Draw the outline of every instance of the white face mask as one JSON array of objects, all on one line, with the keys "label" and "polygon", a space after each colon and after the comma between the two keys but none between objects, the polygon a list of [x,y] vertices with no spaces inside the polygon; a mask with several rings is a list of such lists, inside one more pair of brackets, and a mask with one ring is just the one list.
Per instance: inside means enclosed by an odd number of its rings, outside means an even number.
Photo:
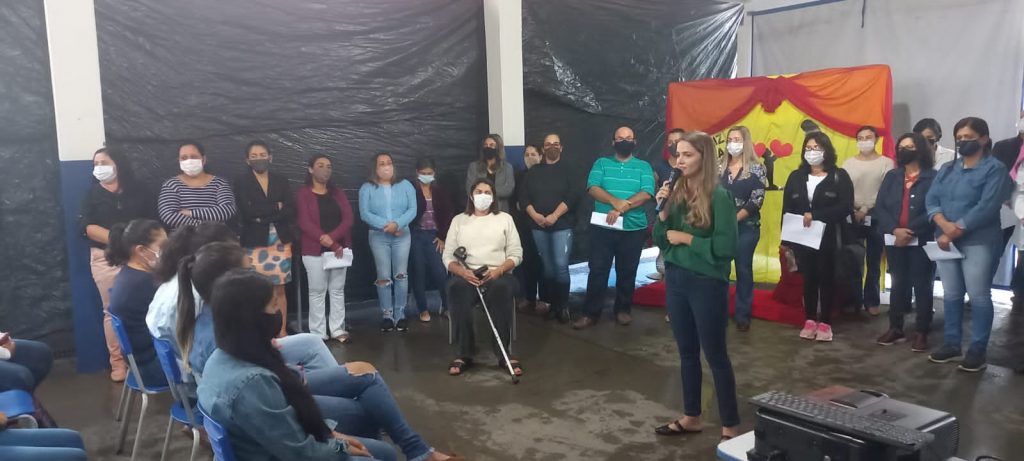
[{"label": "white face mask", "polygon": [[744,144],[741,142],[729,142],[726,147],[727,151],[732,156],[739,156],[743,151]]},{"label": "white face mask", "polygon": [[812,166],[817,166],[822,164],[824,160],[824,151],[820,150],[805,150],[804,157],[808,164]]},{"label": "white face mask", "polygon": [[488,194],[474,194],[473,199],[474,206],[477,210],[482,211],[489,210],[493,202],[493,196]]},{"label": "white face mask", "polygon": [[870,152],[874,150],[875,145],[875,141],[869,141],[863,140],[865,141],[857,141],[857,146],[860,152]]},{"label": "white face mask", "polygon": [[540,163],[540,157],[538,156],[525,156],[524,158],[524,162],[527,168],[533,167],[534,166]]},{"label": "white face mask", "polygon": [[108,183],[116,179],[116,171],[112,165],[98,165],[94,167],[93,172],[93,176],[102,183]]},{"label": "white face mask", "polygon": [[193,177],[197,176],[203,172],[203,164],[201,159],[189,159],[187,160],[180,161],[180,169],[187,175]]}]

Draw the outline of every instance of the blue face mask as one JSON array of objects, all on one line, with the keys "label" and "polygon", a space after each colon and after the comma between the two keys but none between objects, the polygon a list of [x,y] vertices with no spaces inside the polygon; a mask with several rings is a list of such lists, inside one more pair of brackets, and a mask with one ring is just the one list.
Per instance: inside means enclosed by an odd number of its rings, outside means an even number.
[{"label": "blue face mask", "polygon": [[427,185],[431,184],[434,180],[434,175],[429,175],[419,174],[418,177],[419,181]]}]

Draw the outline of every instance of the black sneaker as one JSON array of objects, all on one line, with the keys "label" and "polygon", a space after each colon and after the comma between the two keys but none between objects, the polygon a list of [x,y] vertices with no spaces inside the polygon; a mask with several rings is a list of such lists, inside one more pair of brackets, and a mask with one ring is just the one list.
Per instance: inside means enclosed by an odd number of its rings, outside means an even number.
[{"label": "black sneaker", "polygon": [[937,351],[929,355],[928,360],[934,363],[946,363],[951,361],[960,359],[962,357],[959,349],[949,345],[944,345]]},{"label": "black sneaker", "polygon": [[968,351],[968,352],[958,367],[959,370],[967,372],[977,372],[986,369],[986,361],[985,354]]},{"label": "black sneaker", "polygon": [[394,329],[395,325],[392,319],[384,319],[381,324],[381,332],[390,332]]},{"label": "black sneaker", "polygon": [[396,325],[395,328],[400,332],[407,332],[408,328],[406,319],[402,319],[398,320]]}]

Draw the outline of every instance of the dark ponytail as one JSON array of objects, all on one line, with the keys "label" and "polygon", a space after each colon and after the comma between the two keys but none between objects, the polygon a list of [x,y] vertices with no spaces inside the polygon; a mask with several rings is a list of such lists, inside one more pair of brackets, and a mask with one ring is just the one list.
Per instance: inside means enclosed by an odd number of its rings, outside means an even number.
[{"label": "dark ponytail", "polygon": [[205,244],[215,242],[238,242],[237,234],[224,223],[209,221],[195,226],[183,226],[172,232],[164,246],[159,263],[155,271],[155,276],[161,284],[171,280],[178,272],[180,260],[194,253]]},{"label": "dark ponytail", "polygon": [[193,285],[203,301],[211,300],[212,286],[217,277],[232,269],[243,267],[246,252],[235,242],[214,242],[202,246],[192,255],[187,256],[181,260],[177,274],[178,278],[178,301],[176,331],[176,339],[187,371],[191,370],[188,359],[192,346],[196,321],[196,300],[193,295]]},{"label": "dark ponytail", "polygon": [[116,223],[109,229],[107,246],[105,256],[109,265],[115,267],[124,265],[130,260],[134,247],[140,245],[146,246],[152,243],[156,238],[154,234],[163,228],[157,221],[147,219],[137,219],[126,223]]},{"label": "dark ponytail", "polygon": [[287,367],[281,354],[268,338],[262,335],[261,322],[265,308],[273,297],[273,287],[265,277],[255,272],[242,269],[234,269],[219,277],[213,286],[212,305],[216,340],[218,348],[237,359],[257,365],[270,371],[277,377],[282,391],[288,404],[293,408],[304,431],[320,442],[326,442],[332,433],[324,422],[320,409],[298,375]]}]

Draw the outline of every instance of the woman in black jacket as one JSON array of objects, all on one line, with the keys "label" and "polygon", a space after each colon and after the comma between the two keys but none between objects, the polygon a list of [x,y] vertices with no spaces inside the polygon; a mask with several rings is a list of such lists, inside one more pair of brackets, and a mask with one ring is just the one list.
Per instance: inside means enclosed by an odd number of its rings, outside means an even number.
[{"label": "woman in black jacket", "polygon": [[[851,214],[853,207],[853,184],[846,171],[836,166],[837,160],[835,150],[828,136],[821,132],[815,131],[807,134],[803,143],[803,157],[800,167],[791,173],[785,185],[783,200],[783,213],[802,214],[804,227],[809,227],[812,221],[820,221],[826,224],[820,246],[817,250],[800,245],[792,245],[797,258],[799,270],[803,277],[804,302],[806,318],[800,337],[809,340],[832,341],[833,335],[829,317],[834,306],[834,277],[838,251],[841,246],[847,217]],[[819,315],[818,310],[819,298],[821,307]]]},{"label": "woman in black jacket", "polygon": [[237,178],[234,183],[240,226],[240,244],[246,249],[251,260],[253,269],[267,277],[274,286],[274,304],[283,313],[279,336],[286,336],[287,313],[287,302],[284,287],[291,279],[293,229],[291,195],[286,178],[268,171],[272,158],[269,148],[264,142],[256,140],[248,144],[245,151],[249,170]]},{"label": "woman in black jacket", "polygon": [[924,136],[914,133],[906,133],[897,140],[897,162],[899,167],[888,172],[882,182],[872,214],[876,231],[885,236],[885,251],[892,280],[889,317],[889,330],[876,340],[877,344],[888,346],[905,339],[903,328],[905,315],[909,312],[912,299],[911,288],[916,294],[916,336],[912,344],[913,352],[924,352],[928,350],[927,338],[932,320],[932,290],[936,267],[934,262],[930,261],[922,247],[928,241],[934,240],[935,227],[929,219],[925,204],[925,199],[936,173],[934,169],[934,156]]}]

